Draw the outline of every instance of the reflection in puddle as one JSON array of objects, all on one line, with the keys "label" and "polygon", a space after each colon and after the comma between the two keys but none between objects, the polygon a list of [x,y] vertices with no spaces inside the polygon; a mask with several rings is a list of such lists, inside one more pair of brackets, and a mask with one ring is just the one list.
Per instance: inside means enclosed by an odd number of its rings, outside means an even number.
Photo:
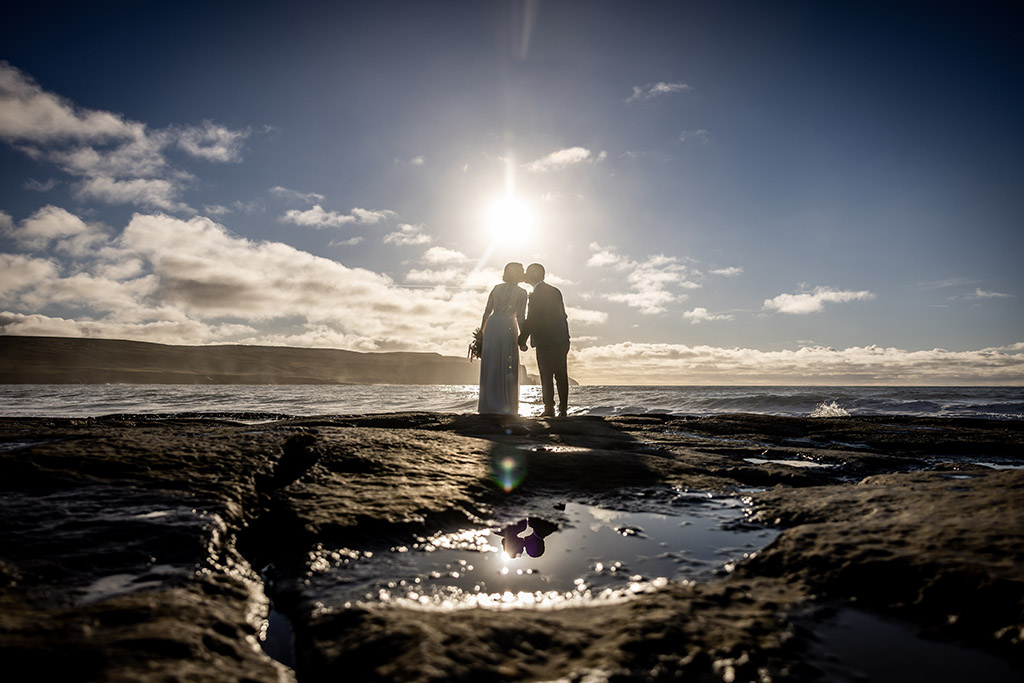
[{"label": "reflection in puddle", "polygon": [[558,529],[557,525],[536,517],[532,517],[506,527],[502,531],[502,550],[509,559],[517,559],[525,552],[529,557],[538,558],[544,553],[545,547],[544,538]]},{"label": "reflection in puddle", "polygon": [[817,462],[808,460],[780,459],[769,459],[750,457],[743,460],[752,464],[773,464],[804,468],[825,468],[834,467],[834,464]]},{"label": "reflection in puddle", "polygon": [[719,571],[731,571],[737,561],[754,554],[775,537],[777,531],[743,524],[746,508],[738,498],[704,499],[679,514],[630,513],[571,503],[551,516],[556,522],[533,515],[496,529],[472,529],[420,538],[384,551],[322,550],[311,554],[309,582],[321,598],[316,609],[329,610],[369,604],[386,604],[425,609],[500,608],[529,606],[556,607],[596,600],[613,601],[662,587],[669,582],[709,578]]}]

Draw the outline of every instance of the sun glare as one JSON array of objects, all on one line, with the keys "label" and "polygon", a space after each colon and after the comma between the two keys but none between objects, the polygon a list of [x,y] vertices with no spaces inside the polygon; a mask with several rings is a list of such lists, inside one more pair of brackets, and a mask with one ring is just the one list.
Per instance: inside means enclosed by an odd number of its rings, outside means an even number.
[{"label": "sun glare", "polygon": [[530,242],[536,227],[536,215],[531,206],[525,201],[513,194],[506,194],[493,201],[486,209],[485,226],[493,242],[509,246],[523,246]]}]

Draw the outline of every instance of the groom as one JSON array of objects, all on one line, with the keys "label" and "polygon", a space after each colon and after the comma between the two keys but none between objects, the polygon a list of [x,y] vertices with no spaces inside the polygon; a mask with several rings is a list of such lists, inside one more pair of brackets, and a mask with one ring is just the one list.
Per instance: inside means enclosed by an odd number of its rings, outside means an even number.
[{"label": "groom", "polygon": [[543,417],[555,417],[554,400],[554,383],[557,382],[559,401],[558,416],[566,417],[568,397],[567,354],[570,346],[568,326],[561,292],[556,288],[544,282],[545,270],[541,264],[535,263],[526,268],[525,281],[534,287],[529,297],[529,306],[526,321],[519,338],[520,347],[525,351],[527,337],[532,338],[532,344],[535,349],[541,382],[544,407]]}]

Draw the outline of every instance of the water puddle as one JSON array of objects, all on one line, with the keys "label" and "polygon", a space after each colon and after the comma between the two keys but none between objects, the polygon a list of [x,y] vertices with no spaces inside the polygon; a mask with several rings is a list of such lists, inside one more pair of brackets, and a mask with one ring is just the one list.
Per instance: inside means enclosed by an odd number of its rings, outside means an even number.
[{"label": "water puddle", "polygon": [[762,458],[751,457],[743,459],[745,462],[762,465],[767,464],[772,464],[803,468],[826,468],[835,467],[835,464],[824,463],[808,460],[782,459],[768,459]]},{"label": "water puddle", "polygon": [[180,580],[189,575],[190,572],[183,568],[170,565],[157,565],[152,567],[147,571],[139,573],[122,573],[107,575],[99,578],[84,587],[74,589],[73,594],[77,604],[85,605],[104,601],[113,598],[166,587],[170,581]]},{"label": "water puddle", "polygon": [[287,667],[294,669],[295,663],[295,652],[294,629],[289,618],[277,610],[271,605],[267,618],[258,637],[261,648],[268,656]]},{"label": "water puddle", "polygon": [[732,570],[736,562],[756,553],[777,535],[777,531],[745,523],[748,507],[741,499],[704,497],[675,514],[624,512],[572,503],[491,528],[468,529],[412,539],[409,543],[378,551],[343,549],[313,553],[310,566],[311,591],[323,596],[317,608],[331,610],[370,604],[386,604],[412,608],[450,610],[467,608],[558,607],[594,601],[621,600],[636,594],[657,589],[672,581],[694,581]]},{"label": "water puddle", "polygon": [[591,449],[583,447],[543,444],[529,444],[517,446],[518,449],[532,452],[545,453],[576,453],[589,452]]},{"label": "water puddle", "polygon": [[827,681],[871,681],[875,683],[892,683],[910,681],[928,681],[932,683],[958,683],[962,681],[1005,681],[1020,680],[1021,672],[999,657],[953,643],[928,640],[918,635],[909,627],[858,610],[844,609],[829,623],[815,626],[814,631],[825,656],[825,661],[817,663],[825,672]]},{"label": "water puddle", "polygon": [[[680,431],[664,431],[659,434],[667,436],[680,436],[702,441],[708,441],[720,443],[747,445],[752,445],[756,447],[769,447],[771,444],[744,439],[740,439],[708,435],[694,432]],[[666,443],[664,442],[655,442],[658,443]]]}]

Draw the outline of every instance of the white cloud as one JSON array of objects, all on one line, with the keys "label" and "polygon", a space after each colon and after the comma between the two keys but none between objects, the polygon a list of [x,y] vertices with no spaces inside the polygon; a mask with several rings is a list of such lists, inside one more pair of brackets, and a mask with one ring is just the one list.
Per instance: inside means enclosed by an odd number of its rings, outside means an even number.
[{"label": "white cloud", "polygon": [[181,191],[174,181],[157,178],[138,178],[121,180],[108,176],[87,177],[76,187],[76,195],[88,199],[95,199],[114,204],[133,204],[146,207],[162,209],[173,212],[192,213],[191,207],[175,199]]},{"label": "white cloud", "polygon": [[5,61],[0,61],[0,139],[36,143],[64,142],[76,140],[102,141],[124,137],[128,124],[113,113],[76,108],[65,99],[42,90],[33,80]]},{"label": "white cloud", "polygon": [[763,307],[766,310],[798,315],[820,312],[824,309],[824,303],[840,303],[875,299],[875,295],[869,291],[839,291],[826,287],[817,287],[814,291],[795,294],[784,293],[770,299],[765,299]]},{"label": "white cloud", "polygon": [[965,298],[972,299],[1011,298],[1016,298],[1011,294],[984,290],[980,288],[976,288],[975,292],[966,295]]},{"label": "white cloud", "polygon": [[763,351],[755,349],[624,342],[620,344],[574,348],[570,351],[569,374],[585,384],[717,384],[740,385],[806,384],[827,385],[999,384],[1018,385],[1024,383],[1024,344],[960,352],[937,349],[916,351],[870,346],[841,349],[814,347],[775,351]]},{"label": "white cloud", "polygon": [[298,225],[318,228],[337,227],[351,223],[374,224],[395,215],[393,211],[387,210],[374,211],[357,208],[353,208],[350,214],[326,210],[319,204],[315,204],[312,208],[305,210],[294,209],[286,211],[280,220]]},{"label": "white cloud", "polygon": [[675,295],[663,289],[657,288],[651,288],[644,291],[637,291],[607,294],[605,298],[609,301],[623,303],[632,308],[637,308],[643,315],[654,315],[666,312],[668,305],[674,302],[684,300],[686,295]]},{"label": "white cloud", "polygon": [[322,202],[325,198],[322,194],[311,192],[306,193],[279,186],[274,186],[269,191],[271,194],[289,201],[306,204],[313,204]]},{"label": "white cloud", "polygon": [[620,255],[619,255],[614,247],[600,245],[598,242],[592,242],[589,246],[592,253],[587,262],[588,267],[602,268],[605,267],[628,267],[629,262]]},{"label": "white cloud", "polygon": [[352,214],[360,223],[369,224],[375,224],[394,216],[395,212],[388,210],[367,210],[359,208],[352,208]]},{"label": "white cloud", "polygon": [[651,83],[641,86],[632,86],[632,95],[626,99],[627,103],[649,100],[656,97],[672,94],[692,91],[693,87],[681,82],[666,82],[660,81],[655,83]]},{"label": "white cloud", "polygon": [[6,62],[0,62],[0,138],[37,161],[52,163],[76,179],[74,189],[78,197],[112,203],[124,203],[191,214],[192,209],[179,198],[192,175],[171,165],[164,153],[168,147],[178,146],[194,157],[220,162],[238,161],[241,143],[250,133],[249,129],[235,130],[208,121],[199,126],[173,126],[156,130],[113,113],[80,108],[64,98],[44,90],[27,75]]},{"label": "white cloud", "polygon": [[714,269],[709,272],[712,274],[727,277],[732,277],[740,275],[744,272],[743,267],[725,267],[727,268]]},{"label": "white cloud", "polygon": [[199,126],[194,126],[180,129],[177,133],[177,142],[180,147],[193,156],[216,162],[235,162],[240,160],[241,145],[250,134],[249,130],[233,130],[210,121],[205,121]]},{"label": "white cloud", "polygon": [[621,256],[615,247],[605,246],[593,241],[589,246],[592,253],[587,262],[588,267],[602,268],[609,267],[624,275],[617,276],[628,285],[629,291],[604,294],[604,299],[636,308],[644,315],[654,315],[666,312],[670,304],[685,301],[688,297],[685,293],[673,293],[670,288],[681,289],[696,289],[702,286],[686,277],[689,269],[677,258],[661,254],[649,256],[644,261],[637,261]]},{"label": "white cloud", "polygon": [[0,254],[0,295],[5,297],[30,287],[42,281],[55,277],[58,272],[57,266],[50,260],[37,258],[19,254]]},{"label": "white cloud", "polygon": [[679,141],[684,142],[691,140],[696,140],[704,144],[710,143],[712,139],[712,136],[710,132],[704,129],[694,129],[685,131],[680,134]]},{"label": "white cloud", "polygon": [[456,268],[433,269],[414,269],[409,271],[405,277],[406,282],[417,284],[430,285],[460,286],[465,282],[467,275],[467,271],[461,268]]},{"label": "white cloud", "polygon": [[17,228],[10,223],[3,227],[3,231],[15,239],[23,248],[38,252],[51,248],[75,256],[82,256],[95,244],[108,239],[102,225],[89,223],[59,207],[48,205],[39,209],[31,216],[22,221]]},{"label": "white cloud", "polygon": [[[11,334],[59,334],[144,339],[174,343],[250,342],[272,343],[276,340],[300,343],[329,339],[345,348],[368,350],[423,350],[463,355],[467,335],[477,324],[486,299],[486,288],[500,281],[500,274],[490,270],[458,273],[460,287],[405,288],[387,276],[322,258],[277,242],[255,242],[238,237],[207,217],[185,220],[162,214],[136,214],[119,235],[89,245],[81,258],[58,267],[54,262],[22,254],[0,254],[0,332]],[[67,239],[67,230],[54,222],[25,238]],[[65,225],[76,225],[76,217],[64,212]],[[3,221],[7,230],[23,230],[9,221]]]},{"label": "white cloud", "polygon": [[356,236],[343,240],[334,240],[330,241],[328,246],[332,247],[343,246],[353,246],[358,244],[364,241],[364,236]]},{"label": "white cloud", "polygon": [[435,264],[450,263],[462,263],[467,261],[468,257],[461,252],[443,247],[436,246],[428,249],[423,255],[422,260],[427,263]]},{"label": "white cloud", "polygon": [[196,345],[232,341],[243,343],[242,335],[252,335],[255,331],[253,327],[236,324],[209,324],[194,320],[162,320],[146,322],[129,322],[112,320],[72,319],[35,314],[29,315],[0,311],[0,329],[4,334],[19,335],[79,337],[126,339],[188,345]]},{"label": "white cloud", "polygon": [[265,205],[262,199],[257,198],[247,202],[243,202],[239,200],[232,202],[230,206],[220,205],[221,204],[205,205],[202,212],[207,215],[216,216],[221,216],[236,212],[247,214],[262,213],[265,209]]},{"label": "white cloud", "polygon": [[434,240],[431,236],[423,232],[423,225],[403,224],[399,226],[399,230],[388,234],[383,239],[383,243],[392,244],[399,246],[420,245],[428,244]]},{"label": "white cloud", "polygon": [[705,308],[701,307],[697,307],[689,311],[683,312],[683,317],[688,320],[693,324],[712,321],[724,321],[733,319],[733,315],[729,314],[712,314]]},{"label": "white cloud", "polygon": [[557,274],[549,272],[546,272],[545,277],[545,282],[557,287],[561,287],[575,285],[576,283],[569,279],[562,277]]},{"label": "white cloud", "polygon": [[556,151],[546,156],[523,165],[528,172],[535,173],[543,173],[560,170],[587,161],[591,154],[590,150],[577,146]]}]

